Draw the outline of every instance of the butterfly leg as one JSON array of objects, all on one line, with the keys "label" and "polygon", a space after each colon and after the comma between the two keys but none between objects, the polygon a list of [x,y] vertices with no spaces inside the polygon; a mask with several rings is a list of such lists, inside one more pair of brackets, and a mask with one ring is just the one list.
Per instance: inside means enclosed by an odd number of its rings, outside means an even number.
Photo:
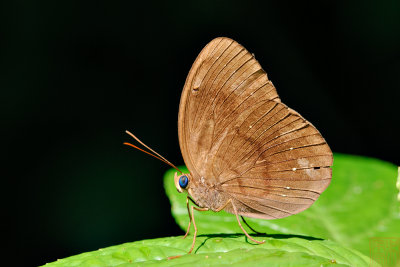
[{"label": "butterfly leg", "polygon": [[206,211],[210,209],[206,208],[201,208],[194,206],[192,206],[191,209],[191,215],[193,223],[194,228],[195,230],[192,244],[191,248],[188,253],[189,254],[191,253],[194,247],[197,234],[197,228],[195,223],[194,214],[194,210],[192,209],[195,209],[199,211]]},{"label": "butterfly leg", "polygon": [[232,206],[235,213],[235,215],[237,219],[237,221],[241,229],[247,237],[251,240],[256,243],[261,244],[265,243],[265,240],[261,241],[258,241],[252,238],[245,230],[241,224],[239,218],[235,205],[232,202]]},{"label": "butterfly leg", "polygon": [[189,199],[190,199],[188,195],[186,199],[188,213],[189,217],[189,222],[186,233],[183,238],[184,239],[186,238],[189,233],[191,224],[192,218],[189,205]]},{"label": "butterfly leg", "polygon": [[219,212],[224,209],[225,209],[227,205],[231,203],[231,199],[227,200],[229,201],[225,201],[227,202],[222,206],[215,210],[215,212]]},{"label": "butterfly leg", "polygon": [[254,233],[259,234],[264,234],[262,233],[257,231],[250,226],[246,221],[243,216],[240,216],[245,224],[249,227],[249,229],[253,231]]}]

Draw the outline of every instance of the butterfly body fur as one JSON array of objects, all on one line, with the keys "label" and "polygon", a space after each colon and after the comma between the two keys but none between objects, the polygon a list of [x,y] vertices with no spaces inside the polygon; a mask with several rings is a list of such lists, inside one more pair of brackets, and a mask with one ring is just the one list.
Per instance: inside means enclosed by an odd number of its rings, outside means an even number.
[{"label": "butterfly body fur", "polygon": [[229,198],[214,187],[204,182],[204,176],[203,179],[191,179],[191,183],[188,189],[189,194],[197,205],[202,208],[208,208],[209,210],[216,211],[220,208],[227,202]]},{"label": "butterfly body fur", "polygon": [[190,172],[187,191],[199,207],[219,211],[222,207],[228,212],[254,218],[275,219],[286,217],[307,209],[329,185],[332,175],[331,166],[333,162],[332,153],[328,145],[316,128],[299,114],[282,103],[274,86],[255,58],[241,45],[229,38],[221,37],[213,40],[200,52],[189,73],[183,89],[180,103],[178,122],[179,142],[185,163]]}]

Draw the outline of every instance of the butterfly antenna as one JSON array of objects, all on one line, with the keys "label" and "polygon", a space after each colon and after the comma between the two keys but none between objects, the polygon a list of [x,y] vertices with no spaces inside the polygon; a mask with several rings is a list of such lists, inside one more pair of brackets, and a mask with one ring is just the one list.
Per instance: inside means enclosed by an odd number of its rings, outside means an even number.
[{"label": "butterfly antenna", "polygon": [[182,174],[183,172],[178,168],[162,156],[158,153],[156,152],[148,146],[146,145],[138,138],[130,132],[126,130],[126,133],[132,137],[138,142],[149,150],[154,153],[155,154],[153,154],[138,147],[130,143],[125,142],[124,145],[127,145],[139,150],[153,157],[158,159],[163,162],[174,168]]}]

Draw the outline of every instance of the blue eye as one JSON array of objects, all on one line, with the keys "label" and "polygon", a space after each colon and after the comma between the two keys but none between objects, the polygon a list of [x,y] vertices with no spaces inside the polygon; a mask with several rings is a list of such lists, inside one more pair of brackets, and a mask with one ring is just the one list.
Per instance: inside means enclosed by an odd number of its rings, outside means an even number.
[{"label": "blue eye", "polygon": [[183,187],[183,189],[187,187],[188,183],[188,177],[184,175],[185,176],[181,176],[179,179],[179,184],[182,189]]}]

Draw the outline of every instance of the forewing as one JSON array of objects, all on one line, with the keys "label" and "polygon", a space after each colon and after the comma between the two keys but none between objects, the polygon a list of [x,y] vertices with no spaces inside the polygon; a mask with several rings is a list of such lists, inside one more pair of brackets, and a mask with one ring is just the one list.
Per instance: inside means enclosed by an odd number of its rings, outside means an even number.
[{"label": "forewing", "polygon": [[214,184],[218,182],[217,171],[213,166],[215,156],[225,137],[234,133],[229,131],[236,124],[238,115],[244,120],[249,104],[258,104],[265,100],[279,99],[274,87],[268,79],[266,74],[252,54],[251,54],[241,45],[229,38],[215,38],[201,52],[194,63],[188,75],[182,94],[180,103],[178,123],[179,141],[184,160],[188,168],[195,177],[206,177],[209,183]]}]

